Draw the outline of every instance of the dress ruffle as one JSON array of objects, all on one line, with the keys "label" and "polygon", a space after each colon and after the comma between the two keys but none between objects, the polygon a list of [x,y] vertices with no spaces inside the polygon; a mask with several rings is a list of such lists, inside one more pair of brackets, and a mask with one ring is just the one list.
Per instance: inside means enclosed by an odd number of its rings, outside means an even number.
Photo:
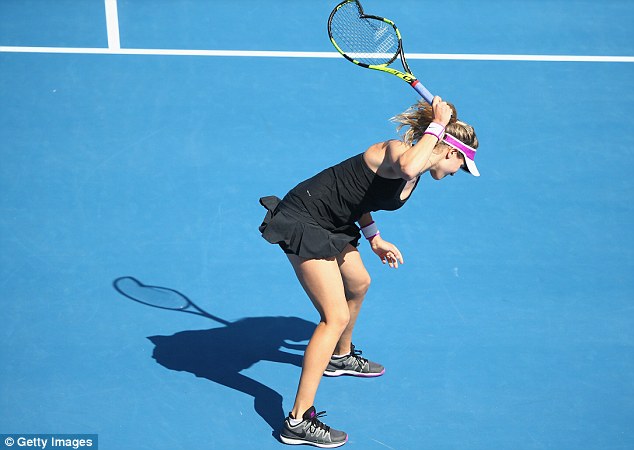
[{"label": "dress ruffle", "polygon": [[319,225],[308,212],[290,207],[276,196],[260,197],[260,204],[267,209],[267,213],[259,229],[264,239],[273,244],[278,244],[285,253],[294,254],[306,259],[323,259],[333,257],[343,252],[347,245],[358,246],[360,235],[359,229],[354,223],[332,230],[328,230]]}]

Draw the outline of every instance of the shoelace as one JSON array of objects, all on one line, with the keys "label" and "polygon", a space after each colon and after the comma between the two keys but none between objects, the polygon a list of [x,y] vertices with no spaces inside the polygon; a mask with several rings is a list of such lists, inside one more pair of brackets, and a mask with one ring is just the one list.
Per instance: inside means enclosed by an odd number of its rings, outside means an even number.
[{"label": "shoelace", "polygon": [[322,429],[327,433],[330,431],[330,427],[326,425],[318,419],[318,418],[326,416],[326,411],[322,411],[317,413],[310,419],[311,426],[310,424],[310,428],[313,433],[314,432],[319,428]]},{"label": "shoelace", "polygon": [[358,363],[360,367],[364,367],[368,360],[362,357],[362,351],[360,350],[356,350],[355,346],[351,344],[351,351],[350,355],[354,358],[355,358]]}]

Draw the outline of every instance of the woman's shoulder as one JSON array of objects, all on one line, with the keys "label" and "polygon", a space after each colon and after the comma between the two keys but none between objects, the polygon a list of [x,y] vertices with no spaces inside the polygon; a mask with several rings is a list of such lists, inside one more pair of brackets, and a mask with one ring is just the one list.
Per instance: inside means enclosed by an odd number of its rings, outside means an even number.
[{"label": "woman's shoulder", "polygon": [[395,166],[397,163],[399,156],[407,150],[409,146],[400,140],[393,139],[371,145],[365,152],[363,156],[366,163],[371,170],[381,176],[387,178],[400,178]]}]

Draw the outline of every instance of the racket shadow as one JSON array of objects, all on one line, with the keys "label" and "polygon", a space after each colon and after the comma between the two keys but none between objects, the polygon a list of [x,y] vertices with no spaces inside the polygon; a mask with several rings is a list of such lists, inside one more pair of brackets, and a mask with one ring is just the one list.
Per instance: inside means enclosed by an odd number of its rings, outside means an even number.
[{"label": "racket shadow", "polygon": [[176,310],[200,315],[224,325],[210,329],[182,331],[169,336],[159,335],[147,337],[155,345],[152,356],[158,364],[168,369],[181,372],[188,372],[200,378],[204,378],[253,397],[255,410],[271,428],[275,437],[279,440],[278,432],[284,420],[283,397],[275,390],[256,380],[239,373],[261,361],[268,361],[301,367],[303,356],[283,350],[304,351],[306,346],[299,343],[309,340],[317,324],[297,317],[250,317],[230,322],[207,313],[181,293],[172,289],[155,286],[148,286],[131,277],[122,277],[113,282],[114,288],[122,295],[137,302],[161,309],[172,309],[152,304],[158,292],[162,297],[167,293],[181,296],[200,312]]}]

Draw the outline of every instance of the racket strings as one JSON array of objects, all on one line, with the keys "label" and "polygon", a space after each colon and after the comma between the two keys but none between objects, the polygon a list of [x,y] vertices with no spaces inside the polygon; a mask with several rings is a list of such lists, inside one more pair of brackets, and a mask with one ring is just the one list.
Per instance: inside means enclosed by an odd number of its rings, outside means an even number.
[{"label": "racket strings", "polygon": [[329,24],[331,36],[333,40],[343,53],[359,62],[369,65],[383,65],[391,63],[398,55],[400,49],[398,37],[395,30],[391,24],[378,19],[363,16],[356,1],[343,4],[334,14]]}]

